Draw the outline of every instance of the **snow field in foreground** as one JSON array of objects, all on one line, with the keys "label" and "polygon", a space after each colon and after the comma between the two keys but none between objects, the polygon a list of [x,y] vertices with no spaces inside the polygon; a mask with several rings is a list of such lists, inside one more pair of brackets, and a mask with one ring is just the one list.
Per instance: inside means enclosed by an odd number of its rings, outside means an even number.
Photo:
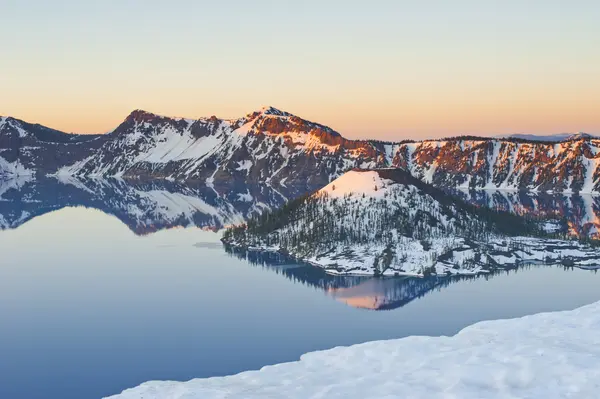
[{"label": "snow field in foreground", "polygon": [[297,362],[268,366],[258,371],[251,371],[232,376],[192,380],[187,382],[159,381],[148,382],[109,399],[173,399],[292,398],[305,399],[328,398],[353,399],[378,398],[452,398],[461,399],[532,398],[550,399],[559,398],[598,398],[600,388],[600,302],[571,311],[539,314],[516,319],[481,322],[466,328],[453,337],[411,337],[395,340],[373,342],[306,354]]}]

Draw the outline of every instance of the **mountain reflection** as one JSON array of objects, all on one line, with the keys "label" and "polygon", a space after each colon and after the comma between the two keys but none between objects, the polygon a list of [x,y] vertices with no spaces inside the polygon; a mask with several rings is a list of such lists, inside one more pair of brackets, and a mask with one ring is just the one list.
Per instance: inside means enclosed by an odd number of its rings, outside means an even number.
[{"label": "mountain reflection", "polygon": [[80,206],[97,209],[118,218],[136,234],[143,235],[169,228],[193,226],[214,230],[220,229],[228,225],[241,222],[253,214],[279,206],[298,193],[275,190],[267,186],[253,186],[239,185],[235,187],[208,186],[204,184],[184,184],[163,180],[146,181],[142,180],[94,179],[81,180],[75,179],[58,179],[50,177],[36,180],[25,178],[6,180],[0,180],[0,229],[13,229],[40,215],[66,207],[75,207]]},{"label": "mountain reflection", "polygon": [[546,219],[560,219],[566,222],[569,233],[582,237],[588,236],[594,238],[600,238],[600,197],[588,194],[563,194],[540,192],[491,190],[462,191],[458,190],[451,193],[466,201],[476,205],[523,215],[529,215]]},{"label": "mountain reflection", "polygon": [[[306,193],[304,189],[279,186],[275,189],[267,185],[250,185],[237,182],[227,182],[221,185],[208,186],[203,182],[189,182],[183,183],[165,180],[76,179],[50,177],[39,179],[22,177],[16,179],[0,180],[0,229],[13,229],[40,215],[66,207],[80,206],[97,209],[117,217],[136,234],[143,235],[169,228],[194,226],[207,229],[218,230],[229,225],[242,222],[252,215],[281,206],[285,202]],[[475,191],[457,191],[451,192],[466,201],[478,205],[543,218],[564,220],[570,232],[582,236],[600,237],[600,197],[588,195],[573,195],[508,191],[479,190]]]}]

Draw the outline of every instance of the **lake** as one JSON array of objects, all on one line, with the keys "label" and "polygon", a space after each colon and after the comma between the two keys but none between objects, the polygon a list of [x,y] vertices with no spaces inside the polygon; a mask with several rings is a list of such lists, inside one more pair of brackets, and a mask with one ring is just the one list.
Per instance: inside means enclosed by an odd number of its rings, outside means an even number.
[{"label": "lake", "polygon": [[241,218],[254,207],[267,206],[265,201],[248,203],[242,212],[228,202],[217,208],[218,196],[212,202],[190,189],[182,192],[154,186],[103,197],[92,203],[79,199],[84,194],[63,194],[60,187],[39,189],[20,183],[0,191],[0,220],[4,220],[0,243],[0,397],[13,399],[62,398],[101,398],[149,380],[179,380],[233,374],[271,364],[297,360],[303,353],[374,340],[398,338],[413,335],[450,335],[477,321],[521,316],[544,311],[567,310],[600,300],[600,278],[597,272],[551,266],[533,266],[479,278],[377,279],[365,277],[332,277],[315,268],[297,264],[276,256],[251,253],[229,253],[220,245],[218,233],[211,230],[231,216]]}]

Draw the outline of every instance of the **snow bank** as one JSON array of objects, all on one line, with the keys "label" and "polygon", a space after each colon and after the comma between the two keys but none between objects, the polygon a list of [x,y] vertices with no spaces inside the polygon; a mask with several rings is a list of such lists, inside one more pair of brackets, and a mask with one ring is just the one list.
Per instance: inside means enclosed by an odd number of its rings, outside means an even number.
[{"label": "snow bank", "polygon": [[110,399],[128,399],[295,398],[303,399],[312,398],[458,398],[462,399],[527,398],[597,398],[600,385],[600,302],[573,311],[541,314],[518,319],[483,322],[466,328],[453,337],[412,337],[396,340],[375,342],[306,354],[297,362],[265,367],[261,370],[246,372],[233,376],[191,380],[187,382],[148,382],[115,396]]}]

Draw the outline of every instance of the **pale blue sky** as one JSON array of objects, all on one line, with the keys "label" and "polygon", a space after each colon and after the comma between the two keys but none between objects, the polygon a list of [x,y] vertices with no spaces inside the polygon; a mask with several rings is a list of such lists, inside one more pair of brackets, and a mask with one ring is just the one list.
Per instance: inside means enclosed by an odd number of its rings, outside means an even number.
[{"label": "pale blue sky", "polygon": [[600,132],[600,1],[376,1],[231,1],[24,1],[0,0],[0,86],[0,115],[12,115],[70,131],[93,132],[110,130],[135,107],[170,115],[193,117],[213,115],[236,117],[268,104],[329,125],[347,136],[388,138],[440,136],[459,133],[490,134],[517,132],[547,133],[584,130]]}]

